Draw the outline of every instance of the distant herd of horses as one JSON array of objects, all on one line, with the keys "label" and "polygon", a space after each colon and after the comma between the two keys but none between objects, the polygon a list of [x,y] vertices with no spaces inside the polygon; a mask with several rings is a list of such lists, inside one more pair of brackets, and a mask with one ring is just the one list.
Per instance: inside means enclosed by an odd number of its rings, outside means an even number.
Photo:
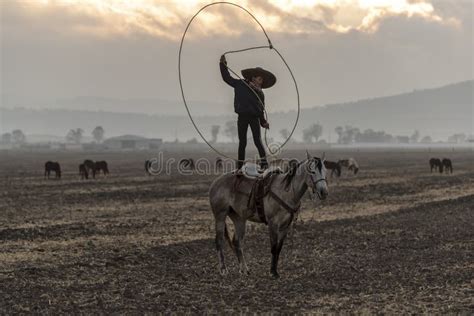
[{"label": "distant herd of horses", "polygon": [[[79,165],[79,174],[82,180],[89,179],[90,174],[94,180],[98,174],[102,172],[106,177],[109,173],[108,165],[106,161],[94,161],[87,159]],[[55,172],[55,178],[60,180],[61,176],[61,168],[58,162],[47,161],[45,164],[45,170],[44,177],[50,179],[51,172]]]},{"label": "distant herd of horses", "polygon": [[[88,179],[91,175],[94,180],[101,171],[106,177],[109,173],[108,165],[106,161],[94,161],[87,159],[79,165],[79,174],[83,180]],[[331,177],[335,176],[339,178],[342,174],[342,169],[345,168],[353,174],[355,175],[359,172],[360,168],[358,164],[354,158],[349,158],[336,161],[325,160],[324,164],[327,170],[331,171]],[[436,158],[430,158],[429,163],[431,172],[436,171],[449,173],[453,173],[452,161],[447,158],[442,159]],[[47,161],[45,164],[45,172],[44,176],[49,179],[51,172],[55,172],[55,178],[60,179],[61,177],[61,168],[58,162]],[[194,160],[191,158],[184,158],[179,161],[178,165],[181,170],[194,170],[196,167]],[[299,162],[295,159],[288,160],[278,159],[270,162],[270,166],[279,167],[283,166],[282,162],[285,162],[284,170]],[[145,173],[149,175],[153,174],[152,166],[154,162],[151,160],[145,160]],[[221,169],[224,167],[224,160],[218,156],[215,161],[215,169]]]},{"label": "distant herd of horses", "polygon": [[[334,173],[338,177],[340,177],[342,173],[342,167],[346,168],[355,175],[359,170],[359,166],[354,158],[349,158],[338,160],[337,162],[326,160],[324,162],[326,169],[331,170],[331,177]],[[281,167],[285,171],[290,168],[294,165],[300,162],[296,159],[292,159],[288,160],[284,159],[277,159],[270,162],[269,165],[271,167]],[[181,170],[195,170],[196,166],[194,159],[190,158],[184,158],[179,161],[178,165]],[[145,160],[145,172],[150,175],[154,174],[153,173],[152,166],[153,162],[152,160]],[[215,166],[216,170],[224,168],[224,161],[221,157],[217,157],[215,161]]]},{"label": "distant herd of horses", "polygon": [[449,173],[453,173],[453,169],[452,162],[451,160],[447,158],[443,158],[442,160],[438,158],[431,158],[429,161],[431,172],[435,171],[439,171],[439,173],[443,173],[444,172]]}]

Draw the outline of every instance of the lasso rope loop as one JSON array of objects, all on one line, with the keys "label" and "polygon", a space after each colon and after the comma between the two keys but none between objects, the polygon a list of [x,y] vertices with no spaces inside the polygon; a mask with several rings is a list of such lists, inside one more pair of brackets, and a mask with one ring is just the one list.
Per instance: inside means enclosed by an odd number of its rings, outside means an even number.
[{"label": "lasso rope loop", "polygon": [[[286,145],[291,138],[298,124],[300,112],[300,101],[299,92],[296,80],[290,67],[282,55],[273,45],[266,31],[263,26],[253,14],[245,8],[237,4],[229,2],[224,1],[220,2],[215,2],[204,6],[191,18],[186,27],[182,37],[179,50],[178,67],[180,88],[184,104],[189,117],[194,127],[204,142],[219,155],[226,158],[236,161],[240,160],[227,156],[229,155],[224,154],[214,147],[204,136],[193,119],[186,101],[182,82],[181,69],[181,58],[183,45],[185,37],[190,26],[193,21],[202,11],[211,6],[221,4],[227,4],[241,9],[250,15],[261,28],[268,42],[268,46],[259,46],[225,52],[223,55],[259,49],[268,48],[275,51],[286,66],[293,80],[297,96],[297,116],[291,132],[285,141],[277,148],[273,151],[268,143],[267,134],[267,129],[265,129],[264,137],[266,146],[271,156],[277,153]],[[247,86],[257,97],[260,103],[263,107],[263,103],[257,93],[243,80],[243,81]],[[227,69],[240,79],[242,79],[238,74],[226,65]],[[264,107],[263,108],[265,119],[268,120],[268,115]]]}]

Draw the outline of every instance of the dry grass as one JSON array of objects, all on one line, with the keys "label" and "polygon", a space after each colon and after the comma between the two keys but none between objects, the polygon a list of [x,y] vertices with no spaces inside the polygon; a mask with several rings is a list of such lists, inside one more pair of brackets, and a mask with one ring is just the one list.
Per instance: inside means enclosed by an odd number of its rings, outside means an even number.
[{"label": "dry grass", "polygon": [[[474,176],[473,153],[447,154],[453,158],[455,170],[453,175],[430,174],[427,162],[429,156],[420,153],[404,154],[357,153],[355,158],[361,163],[361,173],[356,177],[349,175],[330,181],[330,197],[321,204],[315,204],[306,197],[293,233],[284,247],[280,266],[281,280],[273,280],[268,275],[270,255],[266,226],[249,223],[245,254],[252,270],[251,276],[239,276],[234,256],[228,250],[226,254],[231,273],[224,279],[218,275],[213,242],[213,221],[208,205],[207,190],[213,176],[177,176],[144,177],[141,169],[146,153],[102,156],[111,164],[112,177],[86,182],[80,181],[74,171],[76,163],[84,158],[62,153],[54,159],[63,162],[65,175],[62,181],[43,180],[40,159],[21,154],[0,160],[0,310],[2,314],[33,312],[38,313],[151,313],[156,311],[193,313],[256,312],[306,312],[471,313],[473,309],[472,297],[474,250]],[[328,153],[337,158],[344,154]]]}]

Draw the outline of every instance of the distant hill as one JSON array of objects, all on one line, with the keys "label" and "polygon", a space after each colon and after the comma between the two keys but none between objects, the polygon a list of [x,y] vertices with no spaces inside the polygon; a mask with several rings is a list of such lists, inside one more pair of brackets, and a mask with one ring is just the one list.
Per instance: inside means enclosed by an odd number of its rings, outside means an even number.
[{"label": "distant hill", "polygon": [[474,118],[473,101],[474,81],[471,80],[434,89],[418,90],[408,93],[385,97],[376,98],[341,104],[335,104],[304,110],[302,114],[301,125],[306,126],[315,121],[319,121],[326,129],[334,132],[334,128],[339,125],[349,125],[356,126],[362,129],[371,128],[375,130],[384,130],[392,134],[407,135],[417,129],[424,135],[430,135],[436,139],[444,139],[454,133],[474,133]]},{"label": "distant hill", "polygon": [[[302,129],[317,121],[324,127],[324,139],[336,140],[334,127],[349,125],[358,127],[362,130],[369,128],[376,130],[383,130],[394,135],[410,135],[415,129],[419,130],[422,136],[429,135],[436,140],[443,140],[455,133],[474,134],[473,96],[474,83],[472,80],[433,89],[419,90],[408,93],[339,104],[334,104],[302,110],[298,127],[295,136],[300,140]],[[133,113],[121,113],[85,110],[80,111],[59,109],[33,110],[26,108],[9,108],[1,107],[0,112],[0,133],[20,128],[27,134],[36,134],[64,136],[70,128],[81,127],[88,136],[95,126],[100,125],[104,127],[107,137],[125,134],[133,134],[172,140],[177,137],[183,141],[198,136],[182,108],[183,115],[152,115]],[[290,129],[296,115],[295,110],[290,112],[269,114],[271,128],[268,134],[276,139],[280,139],[279,131],[283,128]],[[224,116],[208,116],[196,117],[196,121],[206,135],[210,135],[211,125],[224,125],[227,120],[236,120],[234,113]],[[88,99],[79,99],[86,104]]]}]

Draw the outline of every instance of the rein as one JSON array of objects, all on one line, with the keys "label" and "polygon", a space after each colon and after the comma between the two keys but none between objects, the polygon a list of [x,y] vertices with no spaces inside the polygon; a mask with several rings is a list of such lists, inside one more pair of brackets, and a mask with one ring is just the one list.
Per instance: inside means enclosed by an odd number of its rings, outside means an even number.
[{"label": "rein", "polygon": [[298,212],[301,206],[301,202],[300,202],[294,207],[291,206],[283,200],[275,193],[270,189],[269,194],[272,198],[276,201],[284,208],[293,215]]}]

